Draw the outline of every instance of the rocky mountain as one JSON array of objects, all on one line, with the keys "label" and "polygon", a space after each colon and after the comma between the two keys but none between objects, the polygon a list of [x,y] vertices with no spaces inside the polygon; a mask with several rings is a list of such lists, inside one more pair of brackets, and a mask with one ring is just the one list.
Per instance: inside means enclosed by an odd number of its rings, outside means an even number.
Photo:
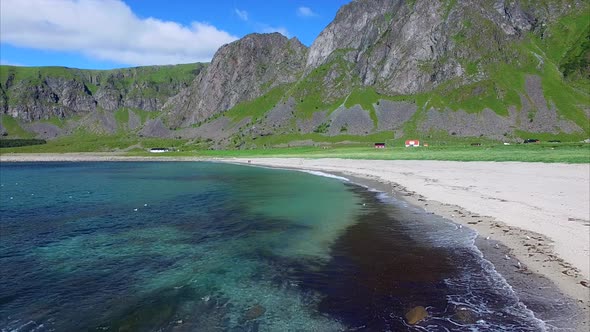
[{"label": "rocky mountain", "polygon": [[296,38],[289,39],[278,33],[270,34],[251,34],[235,42],[221,47],[216,53],[209,67],[194,81],[192,85],[170,100],[165,107],[171,114],[170,119],[174,127],[189,125],[208,118],[216,113],[230,109],[240,102],[254,99],[280,85],[297,81],[300,77],[307,52],[307,48]]},{"label": "rocky mountain", "polygon": [[467,74],[469,65],[481,66],[493,62],[511,63],[520,57],[519,51],[510,45],[515,41],[522,40],[524,35],[533,31],[537,31],[573,6],[577,8],[581,4],[570,1],[556,2],[551,7],[537,6],[537,2],[517,1],[483,1],[479,0],[463,1],[392,1],[367,0],[352,2],[339,10],[335,19],[316,39],[310,49],[306,64],[306,73],[339,57],[352,64],[360,85],[374,87],[379,92],[390,95],[418,93],[431,90],[445,82],[456,80],[456,86],[480,79]]},{"label": "rocky mountain", "polygon": [[167,100],[183,88],[187,87],[206,65],[202,64],[144,67],[113,70],[84,70],[61,67],[43,67],[39,68],[27,67],[1,66],[0,71],[0,109],[2,113],[28,122],[55,117],[64,118],[100,110],[113,111],[123,107],[148,111],[159,111]]},{"label": "rocky mountain", "polygon": [[[58,68],[40,68],[0,67],[0,109],[4,119],[16,119],[21,129],[43,136],[35,122],[54,117],[66,120],[81,115],[70,127],[88,126],[89,121],[110,130],[97,131],[110,134],[122,129],[134,135],[186,139],[190,141],[208,141],[212,147],[236,148],[312,144],[321,142],[385,140],[389,138],[420,137],[443,140],[464,137],[482,137],[498,140],[518,140],[534,133],[574,140],[590,136],[590,5],[587,1],[569,0],[412,0],[355,0],[341,8],[334,19],[308,49],[295,38],[289,39],[279,34],[252,34],[220,48],[210,64],[134,68],[111,71],[86,71]],[[9,135],[22,130],[5,127]],[[141,111],[151,112],[139,121]],[[53,130],[59,136],[70,132]]]}]

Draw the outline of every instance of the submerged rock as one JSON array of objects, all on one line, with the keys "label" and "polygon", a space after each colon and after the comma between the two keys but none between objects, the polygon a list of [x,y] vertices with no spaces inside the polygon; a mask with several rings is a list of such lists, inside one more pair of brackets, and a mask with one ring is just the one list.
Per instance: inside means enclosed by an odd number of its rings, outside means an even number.
[{"label": "submerged rock", "polygon": [[471,309],[464,307],[457,307],[455,313],[453,316],[453,320],[457,321],[457,322],[465,324],[473,324],[477,322],[478,318],[475,312],[474,313]]},{"label": "submerged rock", "polygon": [[428,314],[425,308],[421,306],[417,306],[412,309],[405,314],[405,317],[408,324],[413,325],[414,325],[418,323],[428,317]]},{"label": "submerged rock", "polygon": [[244,322],[256,319],[262,316],[266,311],[266,309],[262,306],[260,304],[256,304],[247,310],[241,320],[239,321]]}]

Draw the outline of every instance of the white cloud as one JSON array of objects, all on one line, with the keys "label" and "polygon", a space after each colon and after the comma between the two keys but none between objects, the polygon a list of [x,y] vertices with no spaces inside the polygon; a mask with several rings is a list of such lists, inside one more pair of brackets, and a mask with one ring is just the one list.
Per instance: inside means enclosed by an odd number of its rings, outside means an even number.
[{"label": "white cloud", "polygon": [[301,17],[313,17],[318,15],[311,9],[311,8],[303,6],[302,6],[297,9],[297,15]]},{"label": "white cloud", "polygon": [[235,12],[240,19],[244,21],[248,21],[248,12],[246,10],[242,10],[235,8]]},{"label": "white cloud", "polygon": [[220,46],[238,38],[207,23],[193,22],[188,26],[170,21],[165,21],[154,18],[138,18],[125,3],[119,0],[0,0],[0,41],[15,46],[46,50],[78,52],[90,57],[130,65],[168,64],[209,61]]}]

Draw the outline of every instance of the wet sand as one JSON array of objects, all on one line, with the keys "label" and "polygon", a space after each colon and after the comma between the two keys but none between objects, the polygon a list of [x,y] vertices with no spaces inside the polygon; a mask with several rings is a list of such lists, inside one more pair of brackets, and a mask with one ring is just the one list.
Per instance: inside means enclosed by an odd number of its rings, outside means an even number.
[{"label": "wet sand", "polygon": [[[564,292],[561,286],[554,282],[546,276],[537,271],[532,271],[526,264],[515,257],[515,251],[493,236],[483,236],[479,230],[479,234],[474,243],[482,253],[484,258],[491,262],[497,271],[506,279],[522,302],[535,313],[535,316],[545,322],[549,331],[571,331],[573,322],[575,322],[575,331],[588,331],[590,314],[590,306],[588,300],[581,300]],[[346,177],[352,182],[387,193],[396,198],[435,214],[439,215],[456,222],[456,216],[463,214],[468,223],[461,223],[469,228],[477,229],[469,218],[477,217],[479,222],[483,217],[470,213],[459,207],[440,209],[445,206],[438,202],[425,200],[422,196],[415,198],[414,193],[410,193],[405,190],[390,192],[392,184],[372,179],[368,179],[337,172],[331,172],[330,174]],[[435,205],[437,209],[434,213],[432,208],[426,209]],[[478,223],[479,229],[483,226]],[[514,246],[514,240],[510,243]],[[573,280],[569,284],[577,282]],[[449,217],[454,214],[455,218]]]}]

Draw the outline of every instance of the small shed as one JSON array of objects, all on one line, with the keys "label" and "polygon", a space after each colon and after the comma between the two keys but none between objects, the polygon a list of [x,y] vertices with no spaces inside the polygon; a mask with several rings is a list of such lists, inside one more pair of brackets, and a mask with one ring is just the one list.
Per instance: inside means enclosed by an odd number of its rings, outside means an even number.
[{"label": "small shed", "polygon": [[161,153],[168,152],[171,150],[167,148],[152,148],[148,151],[150,151],[150,153]]},{"label": "small shed", "polygon": [[377,149],[384,149],[386,147],[385,143],[374,143],[374,147]]},{"label": "small shed", "polygon": [[405,146],[408,147],[419,147],[420,145],[420,141],[418,140],[406,140],[405,142]]}]

